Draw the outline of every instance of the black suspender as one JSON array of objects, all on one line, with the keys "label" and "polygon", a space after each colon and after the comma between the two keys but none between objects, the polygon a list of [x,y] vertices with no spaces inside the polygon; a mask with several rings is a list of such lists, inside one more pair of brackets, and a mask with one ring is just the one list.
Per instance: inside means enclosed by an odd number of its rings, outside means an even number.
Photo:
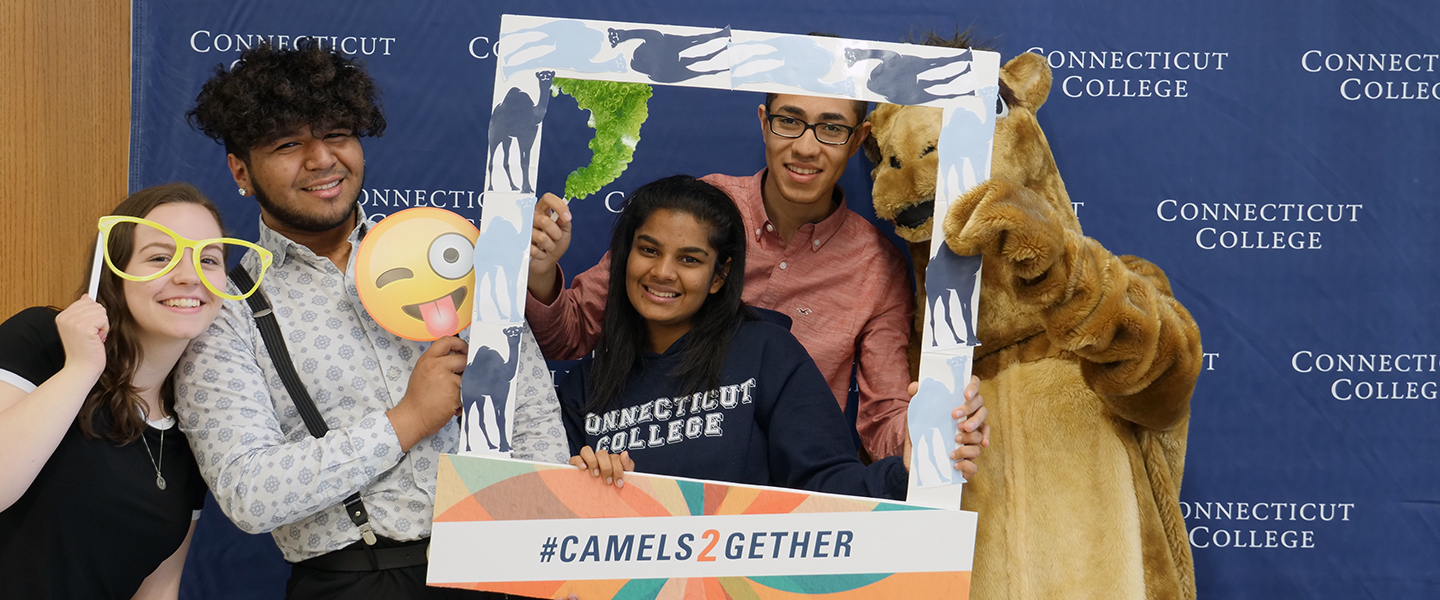
[{"label": "black suspender", "polygon": [[[264,343],[283,383],[311,435],[316,438],[322,438],[328,429],[315,404],[299,377],[295,369],[277,321],[262,290],[256,290],[247,300]],[[369,522],[368,514],[357,491],[343,501],[347,516],[359,529],[366,545],[375,545],[376,537]],[[229,276],[241,290],[251,289],[255,285],[252,278],[242,265],[238,265],[229,271]]]}]

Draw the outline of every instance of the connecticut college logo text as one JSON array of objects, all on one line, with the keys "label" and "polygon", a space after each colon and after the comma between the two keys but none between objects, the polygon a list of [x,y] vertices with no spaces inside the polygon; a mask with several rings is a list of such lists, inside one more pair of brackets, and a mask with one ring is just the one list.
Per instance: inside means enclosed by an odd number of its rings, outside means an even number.
[{"label": "connecticut college logo text", "polygon": [[1321,250],[1323,246],[1321,226],[1359,222],[1364,209],[1363,204],[1275,203],[1198,203],[1166,198],[1157,204],[1156,216],[1162,222],[1193,222],[1198,224],[1194,237],[1195,245],[1206,250]]},{"label": "connecticut college logo text", "polygon": [[1415,52],[1395,53],[1336,53],[1314,49],[1302,53],[1300,62],[1303,69],[1310,73],[1326,73],[1345,74],[1338,82],[1339,95],[1346,100],[1440,100],[1440,76],[1436,76],[1436,67],[1440,60],[1440,54]]},{"label": "connecticut college logo text", "polygon": [[1374,354],[1332,353],[1301,350],[1291,356],[1292,369],[1298,373],[1325,376],[1329,381],[1328,391],[1331,397],[1339,401],[1362,400],[1434,400],[1440,397],[1440,385],[1434,376],[1440,364],[1435,353]]},{"label": "connecticut college logo text", "polygon": [[[1230,52],[1198,51],[1098,51],[1050,50],[1037,46],[1026,50],[1045,57],[1051,69],[1055,70],[1060,89],[1066,96],[1073,98],[1185,98],[1189,96],[1188,77],[1196,72],[1224,71]],[[1063,71],[1082,70],[1083,74],[1067,74],[1061,77]]]}]

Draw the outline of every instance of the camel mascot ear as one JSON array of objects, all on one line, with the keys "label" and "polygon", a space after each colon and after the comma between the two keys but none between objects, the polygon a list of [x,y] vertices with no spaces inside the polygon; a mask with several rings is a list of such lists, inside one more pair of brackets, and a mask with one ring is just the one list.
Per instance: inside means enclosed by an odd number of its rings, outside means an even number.
[{"label": "camel mascot ear", "polygon": [[874,165],[879,165],[883,157],[883,152],[880,146],[881,133],[889,131],[890,124],[894,117],[896,106],[881,103],[866,117],[866,121],[871,123],[871,134],[866,137],[862,145],[866,158]]},{"label": "camel mascot ear", "polygon": [[1048,97],[1052,82],[1052,74],[1043,56],[1034,53],[1024,52],[1009,61],[1002,67],[1001,76],[1020,105],[1029,108],[1032,112],[1038,110]]}]

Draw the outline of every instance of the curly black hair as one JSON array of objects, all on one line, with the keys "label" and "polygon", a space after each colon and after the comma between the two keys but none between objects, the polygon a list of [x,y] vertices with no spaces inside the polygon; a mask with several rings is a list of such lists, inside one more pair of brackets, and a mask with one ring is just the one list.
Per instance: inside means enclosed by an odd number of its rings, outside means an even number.
[{"label": "curly black hair", "polygon": [[185,115],[191,125],[225,146],[226,151],[248,161],[249,151],[257,145],[275,140],[306,126],[316,130],[351,128],[357,136],[381,136],[387,124],[378,100],[379,92],[374,82],[355,60],[312,44],[302,44],[299,48],[278,50],[266,43],[243,51],[235,66],[227,71],[223,65],[215,67],[215,76],[205,83],[196,99],[196,106]]}]

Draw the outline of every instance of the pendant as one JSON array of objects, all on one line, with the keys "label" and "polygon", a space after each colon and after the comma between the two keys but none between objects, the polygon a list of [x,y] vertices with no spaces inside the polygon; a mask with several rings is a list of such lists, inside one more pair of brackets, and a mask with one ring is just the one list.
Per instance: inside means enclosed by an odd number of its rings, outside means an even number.
[{"label": "pendant", "polygon": [[155,481],[156,486],[162,491],[166,489],[166,482],[163,475],[156,474],[158,475]]}]

